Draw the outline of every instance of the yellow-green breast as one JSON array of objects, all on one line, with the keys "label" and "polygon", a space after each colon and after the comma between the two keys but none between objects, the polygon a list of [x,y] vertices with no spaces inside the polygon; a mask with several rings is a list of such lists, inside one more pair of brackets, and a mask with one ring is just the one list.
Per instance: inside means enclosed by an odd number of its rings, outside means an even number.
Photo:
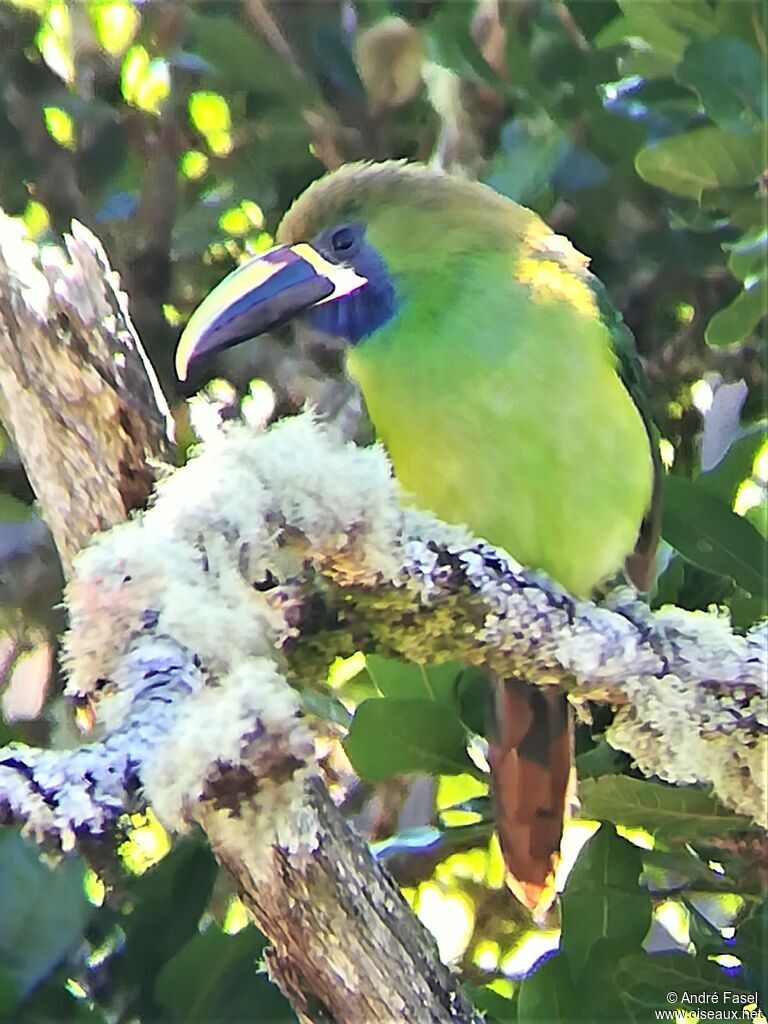
[{"label": "yellow-green breast", "polygon": [[620,568],[635,543],[642,518],[650,505],[653,479],[649,437],[643,420],[619,375],[608,328],[601,320],[585,274],[575,273],[557,257],[522,247],[488,256],[466,256],[450,275],[425,279],[418,301],[406,295],[396,318],[350,352],[347,366],[360,385],[376,430],[388,450],[397,477],[416,503],[449,522],[465,524],[477,535],[505,549],[526,566],[543,569],[575,594],[585,595]]}]

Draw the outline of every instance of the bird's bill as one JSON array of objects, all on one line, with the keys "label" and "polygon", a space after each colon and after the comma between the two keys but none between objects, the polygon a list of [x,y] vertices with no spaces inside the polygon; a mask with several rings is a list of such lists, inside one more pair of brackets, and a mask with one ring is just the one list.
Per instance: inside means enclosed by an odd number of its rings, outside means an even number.
[{"label": "bird's bill", "polygon": [[240,266],[223,280],[203,301],[192,314],[181,336],[176,353],[176,371],[180,380],[186,380],[191,365],[199,360],[258,335],[292,318],[312,306],[342,298],[364,287],[368,281],[349,267],[329,262],[309,244],[301,243],[291,246],[278,246]]}]

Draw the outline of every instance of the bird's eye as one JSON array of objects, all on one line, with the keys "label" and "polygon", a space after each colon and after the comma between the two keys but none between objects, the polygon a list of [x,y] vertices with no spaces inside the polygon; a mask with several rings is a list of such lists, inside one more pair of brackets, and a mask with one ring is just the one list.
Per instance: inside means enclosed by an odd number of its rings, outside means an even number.
[{"label": "bird's eye", "polygon": [[331,246],[335,254],[347,252],[352,249],[355,242],[355,233],[351,227],[346,226],[338,229],[334,232],[331,238]]}]

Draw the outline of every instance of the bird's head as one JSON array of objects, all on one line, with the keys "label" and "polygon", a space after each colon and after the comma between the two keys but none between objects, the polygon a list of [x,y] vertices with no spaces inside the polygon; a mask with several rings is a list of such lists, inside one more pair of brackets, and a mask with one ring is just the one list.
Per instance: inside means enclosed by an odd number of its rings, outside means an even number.
[{"label": "bird's head", "polygon": [[537,231],[538,218],[486,188],[415,164],[387,162],[378,164],[352,164],[330,173],[308,188],[293,205],[279,226],[275,248],[246,262],[224,279],[203,301],[190,318],[177,348],[176,365],[180,379],[184,380],[192,363],[298,317],[319,331],[356,345],[388,323],[405,303],[461,288],[461,268],[468,258],[501,249],[512,232]]}]

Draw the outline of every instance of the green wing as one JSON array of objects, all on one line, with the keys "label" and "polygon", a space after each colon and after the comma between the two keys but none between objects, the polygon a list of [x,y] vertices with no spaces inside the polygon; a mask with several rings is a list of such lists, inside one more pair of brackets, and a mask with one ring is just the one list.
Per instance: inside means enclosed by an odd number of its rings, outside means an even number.
[{"label": "green wing", "polygon": [[663,470],[659,447],[659,435],[651,410],[647,378],[637,351],[634,338],[620,314],[613,304],[601,282],[591,274],[589,284],[597,302],[601,318],[608,327],[613,350],[617,358],[619,375],[642,417],[649,437],[654,473],[654,481],[650,507],[642,521],[633,553],[626,559],[625,570],[631,581],[641,590],[649,590],[655,578],[655,556],[660,537],[662,476]]}]

